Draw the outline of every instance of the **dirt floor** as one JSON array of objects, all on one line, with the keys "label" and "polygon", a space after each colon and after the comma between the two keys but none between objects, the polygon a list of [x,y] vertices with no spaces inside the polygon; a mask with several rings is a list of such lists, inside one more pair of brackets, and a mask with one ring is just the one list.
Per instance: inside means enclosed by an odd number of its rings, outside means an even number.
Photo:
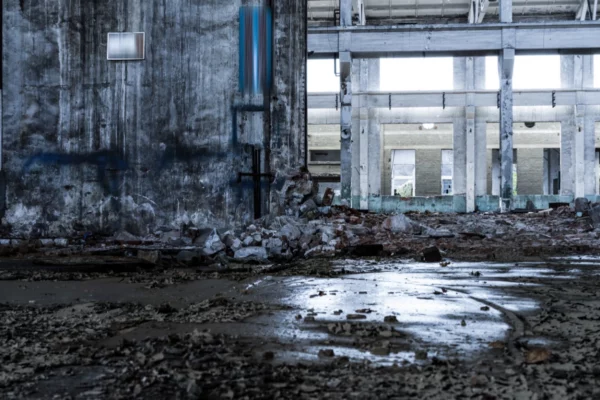
[{"label": "dirt floor", "polygon": [[[251,249],[256,235],[280,239],[292,258],[236,259],[224,237],[222,249],[209,257],[192,252],[194,247],[127,238],[79,241],[71,237],[66,244],[17,240],[7,242],[0,264],[0,398],[15,399],[197,398],[204,399],[353,399],[600,399],[600,257],[596,256],[599,241],[591,219],[568,210],[513,215],[409,215],[410,221],[340,209],[332,215],[321,217],[311,235],[320,238],[333,233],[339,245],[327,253],[304,255],[301,237],[290,240],[289,233],[275,237],[275,229],[256,226],[237,234]],[[432,247],[439,250],[442,261],[422,262]],[[280,228],[290,232],[289,221]]]}]

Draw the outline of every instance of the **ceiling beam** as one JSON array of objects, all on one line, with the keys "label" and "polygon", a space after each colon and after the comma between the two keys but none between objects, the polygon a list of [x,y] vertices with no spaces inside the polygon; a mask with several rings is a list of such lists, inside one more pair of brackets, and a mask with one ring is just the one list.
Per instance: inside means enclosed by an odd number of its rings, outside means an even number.
[{"label": "ceiling beam", "polygon": [[309,28],[308,51],[312,53],[314,58],[331,56],[339,51],[339,33],[344,32],[344,43],[348,44],[346,49],[360,58],[384,57],[391,56],[462,55],[466,54],[475,55],[493,54],[503,48],[503,30],[510,29],[514,30],[514,50],[521,54],[534,53],[583,52],[600,52],[600,25],[593,22],[547,22],[541,23],[462,24],[393,26],[378,27],[374,26],[341,28],[335,27]]},{"label": "ceiling beam", "polygon": [[[497,107],[498,91],[483,90],[469,92],[473,95],[472,104],[469,103],[467,91],[411,92],[394,92],[390,93],[378,92],[353,92],[353,101],[364,105],[368,108],[379,108],[383,109],[394,108],[412,108],[435,107],[444,108],[472,106],[479,107]],[[554,100],[554,106],[573,106],[579,104],[592,106],[600,105],[600,90],[576,90],[565,89],[561,90],[531,90],[513,91],[514,106],[552,106]],[[339,103],[338,93],[308,93],[308,109],[334,109]]]}]

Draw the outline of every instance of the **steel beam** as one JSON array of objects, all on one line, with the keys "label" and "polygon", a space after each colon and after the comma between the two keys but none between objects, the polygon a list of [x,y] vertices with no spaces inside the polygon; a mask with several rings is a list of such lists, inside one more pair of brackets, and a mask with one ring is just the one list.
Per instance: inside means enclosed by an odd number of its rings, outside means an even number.
[{"label": "steel beam", "polygon": [[[353,100],[357,105],[360,98],[361,105],[365,105],[369,108],[378,108],[382,109],[395,108],[420,108],[437,107],[441,108],[462,107],[468,106],[467,91],[455,90],[445,92],[441,91],[431,92],[357,92],[353,93]],[[525,90],[513,92],[514,106],[551,106],[600,105],[600,89],[572,90],[558,89],[560,90]],[[310,93],[308,97],[308,109],[335,109],[340,97],[337,93]],[[479,90],[473,92],[473,107],[498,107],[498,91]]]},{"label": "steel beam", "polygon": [[[540,23],[465,24],[437,25],[419,25],[384,27],[363,26],[343,27],[309,28],[308,50],[312,57],[328,57],[338,52],[343,40],[348,52],[352,52],[355,58],[366,58],[396,56],[453,55],[477,55],[496,54],[503,49],[503,30],[509,29],[514,31],[514,49],[517,54],[540,53],[571,53],[600,52],[600,24],[590,21],[583,22],[570,21],[566,22]],[[348,36],[341,37],[342,32]]]}]

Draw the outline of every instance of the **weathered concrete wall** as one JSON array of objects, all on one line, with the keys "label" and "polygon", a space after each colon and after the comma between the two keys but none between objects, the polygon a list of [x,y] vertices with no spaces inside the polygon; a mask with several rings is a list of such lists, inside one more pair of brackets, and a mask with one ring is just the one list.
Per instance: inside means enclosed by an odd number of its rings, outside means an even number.
[{"label": "weathered concrete wall", "polygon": [[[239,112],[234,138],[234,107],[249,102],[238,95],[238,9],[253,2],[211,0],[129,1],[116,2],[82,1],[4,0],[3,5],[3,90],[4,166],[7,176],[7,206],[3,223],[12,226],[14,233],[60,235],[79,230],[112,232],[121,229],[140,234],[163,227],[176,228],[189,222],[199,226],[226,226],[250,220],[253,216],[252,189],[249,179],[243,186],[236,183],[237,171],[251,171],[251,156],[247,144],[272,146],[271,171],[276,172],[280,182],[285,174],[304,164],[305,100],[305,35],[304,2],[282,0],[275,2],[274,65],[275,69],[270,138],[264,136],[262,117],[246,112]],[[133,62],[110,62],[106,60],[106,33],[121,31],[146,31],[146,60]]]},{"label": "weathered concrete wall", "polygon": [[543,171],[543,149],[522,148],[517,150],[517,195],[538,195],[543,194],[543,180],[544,176]]},{"label": "weathered concrete wall", "polygon": [[440,196],[442,191],[441,186],[441,149],[419,149],[415,151],[416,161],[416,169],[415,173],[416,177],[415,188],[415,196]]}]

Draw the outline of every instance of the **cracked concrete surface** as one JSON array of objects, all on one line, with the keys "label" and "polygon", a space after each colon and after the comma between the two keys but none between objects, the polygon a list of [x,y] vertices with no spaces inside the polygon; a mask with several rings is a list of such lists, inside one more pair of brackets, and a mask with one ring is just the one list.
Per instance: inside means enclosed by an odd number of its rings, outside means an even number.
[{"label": "cracked concrete surface", "polygon": [[0,281],[0,311],[4,322],[0,330],[4,345],[0,351],[0,395],[6,398],[131,398],[170,397],[213,398],[350,398],[481,398],[539,399],[597,398],[600,369],[597,360],[600,337],[597,291],[600,260],[592,256],[523,263],[483,263],[453,262],[446,266],[395,260],[335,260],[328,263],[332,277],[258,273],[213,279],[200,277],[163,286],[149,285],[148,275],[142,279],[134,272],[118,278],[80,275],[77,281],[25,278]]}]

